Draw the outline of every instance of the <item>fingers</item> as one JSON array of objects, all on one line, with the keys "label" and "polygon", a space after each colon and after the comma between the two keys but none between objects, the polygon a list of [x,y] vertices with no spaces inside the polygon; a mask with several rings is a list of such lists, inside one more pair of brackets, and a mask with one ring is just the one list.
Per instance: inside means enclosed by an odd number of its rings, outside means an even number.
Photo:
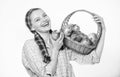
[{"label": "fingers", "polygon": [[50,40],[53,44],[55,41],[53,37],[53,35],[50,35]]},{"label": "fingers", "polygon": [[96,14],[94,14],[93,17],[96,23],[102,23],[103,22],[103,18],[100,16]]},{"label": "fingers", "polygon": [[60,44],[62,42],[64,37],[64,33],[62,32],[61,31],[60,36],[57,41],[59,41]]},{"label": "fingers", "polygon": [[52,35],[51,33],[50,38],[52,41]]},{"label": "fingers", "polygon": [[64,37],[63,31],[62,33],[61,31],[60,36],[58,40],[59,41],[63,39]]},{"label": "fingers", "polygon": [[102,17],[96,14],[94,14],[93,17],[95,22],[103,27],[101,28],[104,29],[105,29],[105,26],[104,21]]},{"label": "fingers", "polygon": [[57,32],[57,30],[54,30],[54,32]]},{"label": "fingers", "polygon": [[50,37],[50,43],[53,44],[53,39],[51,34]]},{"label": "fingers", "polygon": [[93,17],[95,22],[103,28],[101,29],[105,29],[105,27],[104,22],[102,17],[96,14],[95,13]]},{"label": "fingers", "polygon": [[62,41],[60,44],[60,48],[63,44],[63,43]]}]

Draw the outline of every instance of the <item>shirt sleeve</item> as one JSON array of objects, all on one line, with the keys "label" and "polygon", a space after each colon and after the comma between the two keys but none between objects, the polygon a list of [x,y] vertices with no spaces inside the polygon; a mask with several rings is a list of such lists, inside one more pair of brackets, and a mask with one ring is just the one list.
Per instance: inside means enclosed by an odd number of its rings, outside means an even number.
[{"label": "shirt sleeve", "polygon": [[90,54],[86,55],[84,55],[77,53],[76,52],[69,49],[65,52],[67,52],[68,57],[70,61],[74,61],[80,64],[92,64],[99,63],[100,60],[95,51],[94,49]]},{"label": "shirt sleeve", "polygon": [[29,71],[36,75],[38,76],[36,77],[43,77],[45,70],[46,63],[45,65],[42,61],[42,57],[40,53],[40,50],[38,50],[37,45],[34,44],[34,42],[29,42],[27,41],[24,45],[23,49],[23,53],[24,55],[23,60],[27,60],[25,61],[24,62],[25,68]]}]

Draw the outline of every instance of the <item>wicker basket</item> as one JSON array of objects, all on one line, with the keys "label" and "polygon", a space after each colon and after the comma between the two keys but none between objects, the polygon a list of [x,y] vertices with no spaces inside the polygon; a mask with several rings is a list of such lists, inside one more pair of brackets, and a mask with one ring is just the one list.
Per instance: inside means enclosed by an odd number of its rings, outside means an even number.
[{"label": "wicker basket", "polygon": [[[69,48],[76,52],[77,53],[79,53],[83,55],[89,55],[87,54],[92,53],[90,52],[96,48],[98,43],[101,36],[102,29],[101,25],[98,25],[97,37],[98,37],[97,41],[95,45],[86,45],[79,42],[73,40],[69,37],[65,36],[64,41],[64,45]],[[69,14],[64,20],[62,24],[61,30],[63,33],[65,29],[68,25],[69,27],[68,23],[71,16],[77,12],[86,12],[93,16],[95,15],[95,14],[85,10],[79,10],[75,11]],[[98,23],[97,22],[97,24],[98,24]],[[99,24],[100,24],[100,23],[99,22]]]}]

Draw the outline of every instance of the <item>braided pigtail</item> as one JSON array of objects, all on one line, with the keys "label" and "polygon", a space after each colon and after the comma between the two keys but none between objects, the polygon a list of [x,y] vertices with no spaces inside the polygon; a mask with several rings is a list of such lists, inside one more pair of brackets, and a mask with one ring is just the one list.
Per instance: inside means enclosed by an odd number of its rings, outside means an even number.
[{"label": "braided pigtail", "polygon": [[48,52],[43,38],[36,32],[35,32],[34,36],[35,38],[34,39],[37,44],[39,47],[39,49],[43,52],[41,52],[43,56],[44,60],[43,58],[43,62],[48,63],[51,61],[50,57]]},{"label": "braided pigtail", "polygon": [[[34,30],[32,30],[32,26],[30,16],[33,11],[38,10],[42,10],[39,8],[33,8],[29,10],[26,15],[25,20],[26,24],[28,28],[34,35],[34,39],[37,44],[39,47],[39,48],[42,52],[41,53],[43,57],[43,62],[48,63],[51,61],[50,57],[47,50],[45,43],[42,37]],[[51,32],[51,31],[50,30],[50,32]]]}]

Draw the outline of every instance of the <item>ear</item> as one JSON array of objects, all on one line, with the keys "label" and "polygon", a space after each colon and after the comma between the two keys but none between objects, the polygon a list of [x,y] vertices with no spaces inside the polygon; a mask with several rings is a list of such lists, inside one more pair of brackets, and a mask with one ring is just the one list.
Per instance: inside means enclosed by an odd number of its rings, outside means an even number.
[{"label": "ear", "polygon": [[31,31],[35,31],[35,29],[32,25],[31,30]]}]

